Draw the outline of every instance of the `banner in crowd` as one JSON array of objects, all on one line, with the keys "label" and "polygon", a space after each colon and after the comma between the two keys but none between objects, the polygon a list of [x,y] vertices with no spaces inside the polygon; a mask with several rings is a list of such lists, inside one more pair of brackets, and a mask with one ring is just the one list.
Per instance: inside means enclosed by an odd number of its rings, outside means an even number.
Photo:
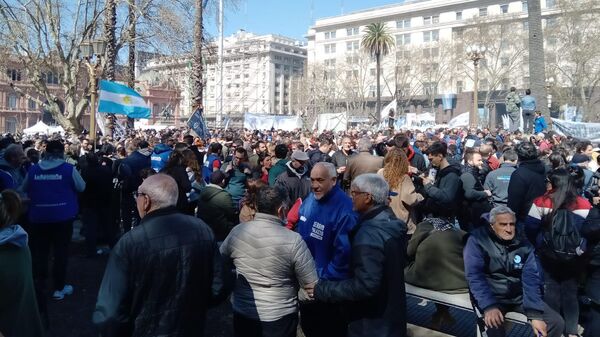
[{"label": "banner in crowd", "polygon": [[600,142],[600,123],[592,123],[574,122],[552,118],[552,121],[554,129],[557,133],[566,136],[571,136],[575,138],[589,140],[593,142]]},{"label": "banner in crowd", "polygon": [[344,111],[343,113],[329,113],[319,114],[318,119],[318,131],[321,132],[325,130],[334,131],[345,131],[347,128],[347,115]]},{"label": "banner in crowd", "polygon": [[469,112],[465,112],[465,113],[460,114],[453,118],[448,122],[448,126],[451,128],[461,127],[465,127],[469,125],[469,117],[470,113]]},{"label": "banner in crowd", "polygon": [[188,127],[189,127],[202,139],[208,139],[211,137],[205,121],[203,115],[203,109],[198,107],[194,112],[190,118],[187,122]]},{"label": "banner in crowd", "polygon": [[266,115],[250,113],[245,113],[244,120],[244,128],[252,130],[267,130],[274,129],[278,130],[291,131],[301,127],[301,120],[299,116]]},{"label": "banner in crowd", "polygon": [[105,80],[100,80],[98,112],[102,113],[121,114],[126,115],[131,118],[150,118],[151,110],[147,105],[143,97],[133,89],[118,83]]}]

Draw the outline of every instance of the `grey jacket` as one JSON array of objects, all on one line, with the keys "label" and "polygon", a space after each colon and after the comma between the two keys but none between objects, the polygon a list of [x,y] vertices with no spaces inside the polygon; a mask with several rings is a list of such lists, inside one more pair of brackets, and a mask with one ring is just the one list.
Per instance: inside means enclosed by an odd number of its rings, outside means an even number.
[{"label": "grey jacket", "polygon": [[303,286],[317,281],[317,275],[313,259],[304,241],[299,234],[284,227],[280,219],[275,216],[262,213],[256,213],[254,220],[235,226],[220,248],[222,255],[226,258],[230,258],[237,270],[237,277],[232,298],[233,310],[249,318],[267,322],[276,320],[286,315],[297,312],[298,302],[297,296],[298,290],[298,285]]},{"label": "grey jacket", "polygon": [[484,189],[491,191],[492,195],[492,200],[494,207],[501,205],[506,206],[508,201],[508,188],[510,180],[511,175],[516,169],[516,165],[508,163],[503,163],[499,168],[495,170],[490,172],[487,176],[484,183]]}]

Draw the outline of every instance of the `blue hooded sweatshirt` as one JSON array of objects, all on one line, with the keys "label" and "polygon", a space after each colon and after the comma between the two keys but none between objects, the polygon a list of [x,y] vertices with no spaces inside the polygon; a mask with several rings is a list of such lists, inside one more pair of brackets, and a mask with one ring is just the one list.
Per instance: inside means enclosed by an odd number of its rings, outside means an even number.
[{"label": "blue hooded sweatshirt", "polygon": [[5,228],[0,229],[0,246],[7,244],[12,244],[18,247],[26,247],[28,242],[28,235],[22,227],[18,225],[12,225]]},{"label": "blue hooded sweatshirt", "polygon": [[348,234],[355,225],[357,220],[357,215],[352,209],[352,200],[336,185],[331,191],[319,200],[315,200],[314,193],[310,193],[301,206],[299,212],[299,220],[297,226],[297,231],[305,241],[315,261],[319,278],[330,280],[343,280],[349,278],[350,243]]},{"label": "blue hooded sweatshirt", "polygon": [[153,152],[151,156],[151,168],[156,172],[160,172],[165,166],[168,160],[170,155],[173,150],[167,145],[162,143],[158,143],[154,148]]}]

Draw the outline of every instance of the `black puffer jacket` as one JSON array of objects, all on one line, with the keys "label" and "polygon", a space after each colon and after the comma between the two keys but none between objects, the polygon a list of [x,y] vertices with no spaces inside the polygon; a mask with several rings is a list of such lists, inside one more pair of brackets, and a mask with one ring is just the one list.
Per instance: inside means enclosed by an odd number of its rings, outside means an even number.
[{"label": "black puffer jacket", "polygon": [[396,218],[392,210],[385,205],[371,210],[360,217],[357,224],[350,233],[351,247],[351,269],[353,274],[352,278],[342,281],[334,281],[320,280],[315,289],[315,298],[320,301],[334,303],[346,303],[349,317],[348,336],[353,337],[364,336],[393,337],[406,336],[406,297],[404,283],[404,269],[406,258],[406,224]]},{"label": "black puffer jacket", "polygon": [[594,206],[590,211],[582,227],[582,232],[583,236],[587,238],[588,242],[588,250],[590,254],[590,264],[597,267],[600,267],[600,209],[598,206]]},{"label": "black puffer jacket", "polygon": [[289,199],[288,202],[294,203],[298,198],[305,199],[311,191],[310,170],[305,166],[298,170],[294,169],[292,166],[292,161],[286,162],[286,171],[278,176],[275,182],[275,187],[281,188],[286,191]]},{"label": "black puffer jacket", "polygon": [[520,162],[518,168],[512,173],[509,184],[508,191],[508,207],[516,213],[517,219],[521,221],[525,220],[535,198],[544,194],[546,190],[545,177],[546,179],[546,171],[542,162],[538,159]]},{"label": "black puffer jacket", "polygon": [[222,265],[219,251],[210,228],[198,218],[177,213],[173,206],[151,212],[144,217],[139,225],[124,235],[112,250],[99,292],[93,320],[100,328],[105,336],[195,336],[203,336],[205,315],[208,307],[225,299],[228,294],[233,278]]}]

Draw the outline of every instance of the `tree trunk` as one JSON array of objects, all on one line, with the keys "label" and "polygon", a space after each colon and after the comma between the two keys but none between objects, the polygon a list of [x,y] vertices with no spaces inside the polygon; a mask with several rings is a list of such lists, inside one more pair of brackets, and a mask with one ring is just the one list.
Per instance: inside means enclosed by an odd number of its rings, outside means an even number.
[{"label": "tree trunk", "polygon": [[[117,17],[116,10],[116,0],[106,0],[104,30],[105,38],[107,43],[106,48],[106,60],[103,73],[105,78],[110,81],[115,81],[115,66],[117,49],[116,51],[116,36],[115,34]],[[107,118],[106,136],[112,136],[116,115],[110,114]],[[91,112],[95,114],[95,111]]]},{"label": "tree trunk", "polygon": [[[128,9],[129,10],[128,14],[129,28],[128,33],[129,37],[128,62],[128,86],[131,88],[135,88],[135,78],[136,58],[135,51],[136,25],[135,4],[135,0],[129,0]],[[127,128],[132,129],[134,128],[134,119],[127,117]]]},{"label": "tree trunk", "polygon": [[381,113],[381,100],[380,79],[380,59],[381,55],[380,53],[376,53],[375,55],[376,59],[376,91],[377,89],[376,98],[376,106],[375,119],[377,124],[379,124],[381,117],[380,119]]},{"label": "tree trunk", "polygon": [[530,86],[531,91],[536,100],[538,110],[541,111],[547,121],[551,124],[550,114],[548,108],[547,101],[545,67],[541,11],[541,5],[540,0],[530,0],[527,2],[528,10],[529,42],[529,64]]},{"label": "tree trunk", "polygon": [[203,84],[202,73],[203,69],[202,58],[202,46],[203,24],[203,13],[202,0],[195,0],[195,20],[194,43],[194,51],[192,68],[192,108],[195,109],[202,106],[203,90]]},{"label": "tree trunk", "polygon": [[115,81],[115,73],[116,51],[116,37],[115,33],[116,27],[116,0],[106,0],[105,16],[104,29],[104,33],[107,44],[106,49],[106,61],[104,71],[104,76],[107,80],[111,81]]}]

